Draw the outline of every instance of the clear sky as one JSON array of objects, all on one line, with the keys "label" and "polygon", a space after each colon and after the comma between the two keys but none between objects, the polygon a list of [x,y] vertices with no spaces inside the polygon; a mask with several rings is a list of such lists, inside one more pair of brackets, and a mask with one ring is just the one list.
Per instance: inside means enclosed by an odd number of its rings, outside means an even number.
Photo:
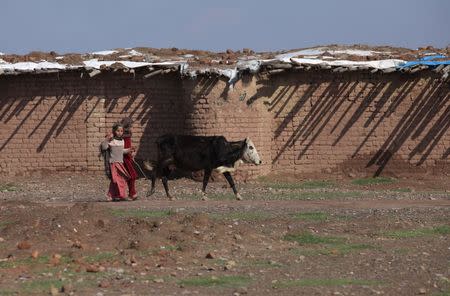
[{"label": "clear sky", "polygon": [[24,54],[34,50],[64,52],[86,52],[127,47],[172,47],[221,51],[232,49],[252,48],[257,51],[268,51],[299,48],[331,44],[353,44],[386,45],[414,48],[430,45],[444,47],[450,45],[450,0],[272,0],[231,0],[225,1],[203,0],[124,0],[0,0],[0,52]]}]

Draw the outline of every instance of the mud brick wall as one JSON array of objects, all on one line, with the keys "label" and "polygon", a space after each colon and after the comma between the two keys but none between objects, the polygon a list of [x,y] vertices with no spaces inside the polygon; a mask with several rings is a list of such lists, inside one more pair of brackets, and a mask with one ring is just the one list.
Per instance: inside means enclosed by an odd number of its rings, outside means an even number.
[{"label": "mud brick wall", "polygon": [[55,79],[56,75],[42,75],[38,76],[24,75],[24,76],[0,77],[0,120],[1,124],[0,133],[0,174],[13,174],[23,172],[59,169],[80,170],[87,168],[87,141],[88,137],[85,120],[87,111],[84,101],[86,90],[70,77],[64,81]]},{"label": "mud brick wall", "polygon": [[[156,159],[155,139],[164,133],[204,135],[223,135],[230,140],[239,140],[249,137],[261,148],[261,153],[267,160],[270,156],[270,123],[260,116],[255,108],[247,106],[244,100],[235,97],[234,92],[229,90],[226,80],[215,78],[183,79],[175,72],[146,79],[139,73],[125,73],[121,71],[101,74],[93,77],[76,72],[71,72],[36,75],[25,74],[21,75],[0,77],[0,94],[1,148],[0,175],[26,174],[37,171],[77,170],[88,171],[102,171],[103,164],[99,157],[99,144],[115,122],[119,121],[127,115],[134,120],[133,143],[137,150],[137,159]],[[270,160],[265,165],[258,167],[251,167],[238,173],[246,177],[270,171]]]},{"label": "mud brick wall", "polygon": [[137,159],[152,159],[156,158],[155,139],[165,133],[204,135],[224,135],[230,140],[252,139],[262,157],[263,166],[246,165],[237,173],[238,177],[253,177],[271,172],[288,172],[300,175],[343,174],[379,174],[428,173],[449,174],[450,137],[448,132],[450,121],[449,83],[440,81],[432,72],[420,72],[412,75],[400,74],[329,73],[324,71],[288,72],[275,75],[245,75],[231,88],[224,77],[203,75],[193,79],[183,78],[176,72],[144,79],[143,74],[118,71],[99,74],[93,77],[75,71],[70,72],[34,75],[0,76],[0,175],[23,174],[35,171],[79,170],[101,172],[102,164],[98,156],[98,145],[113,123],[128,115],[135,121],[133,142],[137,149]]},{"label": "mud brick wall", "polygon": [[398,73],[384,74],[376,74],[351,72],[343,73],[334,73],[319,71],[293,72],[262,78],[256,99],[264,101],[273,117],[272,165],[273,171],[289,171],[301,175],[319,173],[332,173],[358,176],[386,174],[397,176],[415,173],[449,174],[450,170],[449,156],[450,152],[450,102],[449,81],[443,82],[430,71],[414,75]]}]

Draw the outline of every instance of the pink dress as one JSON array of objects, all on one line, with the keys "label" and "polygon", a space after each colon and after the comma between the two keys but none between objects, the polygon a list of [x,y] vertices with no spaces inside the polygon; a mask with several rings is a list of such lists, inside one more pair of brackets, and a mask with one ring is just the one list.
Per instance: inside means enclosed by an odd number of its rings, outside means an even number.
[{"label": "pink dress", "polygon": [[[138,176],[133,164],[133,159],[131,154],[125,154],[124,157],[124,164],[126,169],[130,176],[130,177],[127,182],[128,184],[129,197],[133,199],[137,197],[136,189],[135,188],[135,182]],[[124,141],[124,148],[127,149],[131,148],[131,136],[125,136],[123,137]]]},{"label": "pink dress", "polygon": [[124,165],[123,159],[123,155],[129,153],[129,149],[124,148],[124,139],[114,139],[114,138],[110,141],[105,140],[102,144],[102,149],[110,149],[110,154],[111,180],[108,193],[108,197],[113,200],[125,200],[127,196],[128,181],[131,177]]}]

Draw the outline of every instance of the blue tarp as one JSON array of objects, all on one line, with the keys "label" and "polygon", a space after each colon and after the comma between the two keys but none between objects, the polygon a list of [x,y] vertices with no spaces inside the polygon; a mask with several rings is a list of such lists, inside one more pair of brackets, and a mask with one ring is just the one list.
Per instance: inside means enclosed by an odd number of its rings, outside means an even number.
[{"label": "blue tarp", "polygon": [[428,56],[418,59],[420,60],[414,61],[410,61],[403,64],[398,67],[398,68],[402,69],[403,68],[409,68],[418,65],[426,65],[430,67],[436,67],[440,65],[450,65],[450,60],[433,61],[436,59],[443,59],[448,58],[448,57],[441,55],[435,55],[433,56]]}]

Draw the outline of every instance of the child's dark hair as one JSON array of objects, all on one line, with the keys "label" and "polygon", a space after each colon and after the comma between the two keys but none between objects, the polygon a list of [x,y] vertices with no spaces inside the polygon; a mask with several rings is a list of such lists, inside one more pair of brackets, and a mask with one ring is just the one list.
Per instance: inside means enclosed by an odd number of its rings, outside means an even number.
[{"label": "child's dark hair", "polygon": [[130,134],[130,129],[132,126],[133,121],[132,120],[130,117],[126,117],[122,119],[120,123],[121,123],[124,129],[125,134]]},{"label": "child's dark hair", "polygon": [[112,131],[114,132],[118,131],[116,130],[121,127],[124,128],[124,125],[121,123],[114,123],[112,127]]}]

